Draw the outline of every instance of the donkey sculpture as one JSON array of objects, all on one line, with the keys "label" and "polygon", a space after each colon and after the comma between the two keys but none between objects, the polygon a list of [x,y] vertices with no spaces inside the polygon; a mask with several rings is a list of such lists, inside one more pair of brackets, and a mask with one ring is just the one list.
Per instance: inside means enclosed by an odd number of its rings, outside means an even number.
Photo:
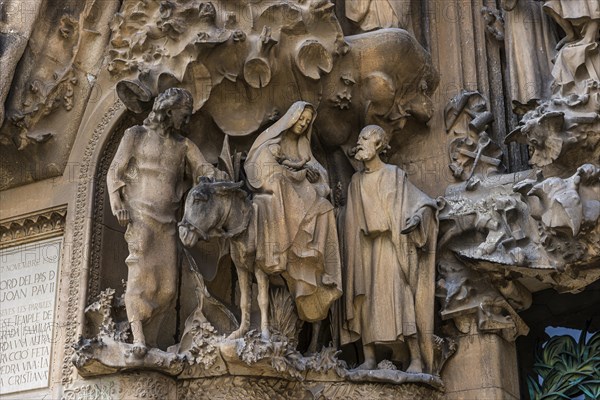
[{"label": "donkey sculpture", "polygon": [[[238,339],[243,337],[250,327],[250,319],[252,274],[255,275],[258,286],[258,303],[260,310],[262,338],[266,340],[270,339],[269,322],[269,275],[255,263],[256,245],[256,218],[253,204],[246,191],[242,190],[243,182],[216,182],[208,180],[203,180],[197,185],[191,189],[186,198],[184,215],[179,225],[179,236],[185,247],[192,247],[197,244],[199,240],[207,241],[213,238],[228,239],[231,258],[236,268],[240,290],[241,321],[239,328],[229,335],[228,339]],[[309,353],[316,352],[318,336],[322,325],[319,321],[313,322],[311,339],[308,349]]]},{"label": "donkey sculpture", "polygon": [[270,337],[269,330],[268,312],[269,302],[269,279],[266,273],[260,269],[255,267],[256,231],[254,213],[252,203],[245,191],[241,189],[243,182],[216,182],[204,180],[189,191],[186,199],[183,219],[179,224],[179,236],[185,247],[193,247],[200,240],[207,241],[213,238],[228,239],[230,248],[230,256],[236,268],[240,289],[241,320],[239,329],[229,335],[229,339],[239,339],[249,330],[250,322],[250,311],[251,303],[250,298],[252,278],[251,273],[255,274],[258,285],[258,301],[261,317],[261,335],[266,339]]}]

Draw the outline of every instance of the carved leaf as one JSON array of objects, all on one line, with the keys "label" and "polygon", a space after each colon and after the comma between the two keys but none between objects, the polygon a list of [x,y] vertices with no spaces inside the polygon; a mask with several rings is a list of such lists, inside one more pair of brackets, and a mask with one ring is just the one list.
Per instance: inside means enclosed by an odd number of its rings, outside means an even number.
[{"label": "carved leaf", "polygon": [[292,299],[288,291],[278,289],[271,292],[270,299],[270,317],[272,328],[286,337],[293,346],[298,342],[298,331],[299,319]]},{"label": "carved leaf", "polygon": [[224,139],[221,153],[219,157],[219,168],[227,173],[231,177],[233,177],[237,174],[235,174],[229,142],[229,136],[226,134]]},{"label": "carved leaf", "polygon": [[321,77],[321,71],[327,73],[331,72],[333,65],[333,58],[321,43],[316,40],[307,40],[302,43],[295,58],[295,63],[303,75],[312,79],[317,80]]},{"label": "carved leaf", "polygon": [[261,57],[255,57],[247,60],[244,65],[244,78],[249,85],[257,89],[262,88],[268,85],[271,80],[271,69],[267,60]]},{"label": "carved leaf", "polygon": [[139,114],[143,111],[143,104],[150,101],[152,98],[152,93],[148,88],[137,80],[122,80],[116,84],[116,91],[118,96],[128,109]]},{"label": "carved leaf", "polygon": [[[551,164],[555,160],[556,160],[562,151],[563,141],[560,137],[554,136],[549,135],[544,141],[542,146],[533,145],[535,150],[530,162],[530,164],[541,167]],[[532,137],[528,135],[528,137]],[[531,144],[531,138],[530,141]]]},{"label": "carved leaf", "polygon": [[370,115],[376,115],[381,116],[386,114],[393,107],[395,92],[395,86],[390,76],[382,72],[374,72],[366,77],[363,88],[363,93],[368,102],[367,117],[367,121],[370,120]]},{"label": "carved leaf", "polygon": [[259,32],[263,30],[264,27],[272,27],[271,33],[274,40],[279,42],[280,38],[280,31],[284,31],[287,33],[301,33],[306,30],[303,22],[301,13],[299,9],[291,4],[276,4],[269,7],[263,12],[260,15],[254,27],[255,30]]},{"label": "carved leaf", "polygon": [[[271,106],[268,96],[262,95],[257,89],[250,87],[242,80],[240,79],[235,82],[224,80],[219,85],[214,87],[212,91],[211,97],[207,102],[204,109],[207,113],[211,115],[217,125],[223,132],[233,136],[242,136],[256,131],[262,124]],[[219,99],[228,99],[228,104],[225,108]]]},{"label": "carved leaf", "polygon": [[197,62],[189,65],[184,81],[192,83],[189,88],[194,100],[193,111],[194,113],[204,105],[208,99],[211,93],[213,87],[210,73],[204,64]]}]

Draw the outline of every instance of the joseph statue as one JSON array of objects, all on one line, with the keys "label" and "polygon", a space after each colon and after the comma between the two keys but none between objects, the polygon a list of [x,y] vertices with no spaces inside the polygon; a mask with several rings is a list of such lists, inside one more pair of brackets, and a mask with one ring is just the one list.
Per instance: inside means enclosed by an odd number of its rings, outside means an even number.
[{"label": "joseph statue", "polygon": [[343,246],[346,264],[344,284],[344,318],[341,334],[342,345],[362,339],[365,360],[359,369],[373,369],[377,368],[376,346],[381,344],[394,348],[401,342],[405,342],[410,354],[410,363],[405,370],[410,373],[431,373],[433,354],[435,255],[437,232],[437,203],[409,182],[404,171],[393,165],[385,164],[378,155],[387,148],[386,134],[380,126],[371,125],[364,128],[360,133],[354,157],[364,163],[364,170],[354,175],[349,186],[345,218],[345,226]]}]

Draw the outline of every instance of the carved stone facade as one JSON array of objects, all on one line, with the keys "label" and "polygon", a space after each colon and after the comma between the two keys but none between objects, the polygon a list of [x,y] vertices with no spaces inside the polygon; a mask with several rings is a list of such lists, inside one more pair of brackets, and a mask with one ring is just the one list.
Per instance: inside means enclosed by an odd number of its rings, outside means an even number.
[{"label": "carved stone facade", "polygon": [[20,216],[16,218],[11,218],[0,221],[0,248],[5,248],[17,245],[22,245],[30,242],[42,240],[51,237],[57,236],[62,234],[65,228],[65,219],[67,210],[65,206],[62,206],[38,212]]},{"label": "carved stone facade", "polygon": [[[1,281],[2,301],[16,301],[14,322],[28,325],[26,307],[35,307],[44,274],[17,270],[27,264],[29,246],[62,236],[53,321],[50,364],[31,398],[81,399],[138,398],[412,399],[527,398],[526,381],[517,374],[528,358],[516,352],[519,342],[540,334],[540,318],[531,317],[551,291],[560,299],[573,292],[591,296],[600,279],[600,8],[597,0],[416,1],[294,0],[253,1],[147,0],[60,2],[41,0],[29,4],[11,0],[0,3],[0,59],[6,71],[0,82],[0,250],[22,261],[3,256],[0,270],[18,274]],[[29,340],[2,326],[2,399],[22,398],[20,370],[36,370],[33,343],[23,361],[15,360],[11,345]],[[532,398],[543,398],[546,371],[530,379]],[[600,379],[595,369],[584,379]]]}]

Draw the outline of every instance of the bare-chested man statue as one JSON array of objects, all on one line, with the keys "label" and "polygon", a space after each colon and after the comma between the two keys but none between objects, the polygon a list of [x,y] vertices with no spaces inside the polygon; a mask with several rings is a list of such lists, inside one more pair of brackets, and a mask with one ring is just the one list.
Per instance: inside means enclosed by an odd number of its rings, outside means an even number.
[{"label": "bare-chested man statue", "polygon": [[112,212],[122,226],[127,226],[125,237],[130,252],[126,260],[128,275],[125,302],[127,314],[133,334],[133,354],[139,358],[146,354],[147,346],[156,347],[159,330],[165,315],[172,306],[176,296],[178,275],[177,271],[176,214],[187,185],[201,176],[214,176],[216,170],[205,159],[196,145],[179,133],[180,128],[189,121],[192,112],[193,98],[187,90],[171,87],[156,98],[151,112],[141,126],[135,126],[126,130],[110,168],[107,180]]}]

